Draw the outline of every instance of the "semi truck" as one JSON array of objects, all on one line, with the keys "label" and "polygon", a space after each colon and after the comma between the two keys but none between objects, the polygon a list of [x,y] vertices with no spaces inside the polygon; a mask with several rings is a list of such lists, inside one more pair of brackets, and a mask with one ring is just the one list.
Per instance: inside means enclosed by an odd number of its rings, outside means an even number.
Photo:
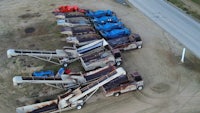
[{"label": "semi truck", "polygon": [[41,112],[55,113],[64,111],[74,109],[74,108],[81,109],[88,99],[102,86],[116,78],[123,75],[126,75],[126,71],[121,67],[120,67],[116,69],[94,81],[84,87],[75,89],[76,90],[69,91],[62,95],[58,96],[58,98],[56,99],[45,102],[43,102],[31,105],[24,106],[16,108],[16,112],[19,113],[43,113]]},{"label": "semi truck", "polygon": [[106,84],[102,86],[103,91],[105,95],[105,96],[109,97],[107,96],[118,96],[123,93],[129,92],[135,90],[142,90],[144,86],[144,82],[141,75],[137,72],[133,72],[133,73],[121,76],[118,77]]},{"label": "semi truck", "polygon": [[68,18],[62,19],[57,19],[57,25],[62,26],[74,27],[81,26],[91,26],[91,24],[89,20],[83,17],[76,17],[72,18]]}]

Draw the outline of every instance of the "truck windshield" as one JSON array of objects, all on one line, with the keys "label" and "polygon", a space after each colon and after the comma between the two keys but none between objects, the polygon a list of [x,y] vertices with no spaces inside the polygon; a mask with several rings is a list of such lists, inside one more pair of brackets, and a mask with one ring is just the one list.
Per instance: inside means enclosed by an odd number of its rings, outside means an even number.
[{"label": "truck windshield", "polygon": [[117,58],[121,57],[121,54],[119,53],[115,53],[114,57],[115,55],[115,58]]}]

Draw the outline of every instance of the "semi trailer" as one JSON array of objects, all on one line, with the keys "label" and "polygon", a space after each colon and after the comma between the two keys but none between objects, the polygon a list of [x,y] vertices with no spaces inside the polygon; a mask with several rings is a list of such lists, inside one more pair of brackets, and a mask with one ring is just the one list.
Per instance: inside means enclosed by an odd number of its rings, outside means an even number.
[{"label": "semi trailer", "polygon": [[83,26],[91,26],[91,24],[89,20],[83,17],[76,17],[72,18],[68,18],[62,19],[57,19],[57,25],[62,26],[72,27]]},{"label": "semi trailer", "polygon": [[66,42],[69,43],[75,44],[77,46],[81,46],[86,45],[93,42],[98,40],[103,38],[99,35],[95,33],[91,33],[91,34],[78,35],[74,36],[70,36],[66,38]]},{"label": "semi trailer", "polygon": [[61,34],[64,34],[68,36],[81,35],[85,34],[94,33],[96,32],[94,28],[90,26],[81,26],[77,27],[65,27],[61,28]]}]

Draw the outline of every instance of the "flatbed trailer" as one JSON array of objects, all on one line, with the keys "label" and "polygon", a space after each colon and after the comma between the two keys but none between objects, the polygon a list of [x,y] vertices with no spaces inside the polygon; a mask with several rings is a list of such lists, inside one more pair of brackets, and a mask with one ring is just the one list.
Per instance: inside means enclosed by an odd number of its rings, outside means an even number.
[{"label": "flatbed trailer", "polygon": [[82,107],[91,96],[102,86],[114,79],[122,75],[126,75],[126,71],[121,67],[120,67],[107,74],[92,82],[88,85],[82,88],[78,88],[72,91],[69,91],[62,95],[58,96],[58,98],[57,99],[31,105],[24,106],[16,108],[16,112],[19,113],[42,113],[46,112],[51,113],[55,113],[64,111],[74,109],[74,108],[81,109]]},{"label": "flatbed trailer", "polygon": [[93,70],[100,67],[105,67],[107,65],[115,65],[117,61],[114,59],[118,59],[116,58],[115,58],[113,54],[112,55],[111,51],[106,51],[102,50],[104,51],[99,51],[99,52],[84,56],[80,58],[81,62],[82,65],[85,71]]},{"label": "flatbed trailer", "polygon": [[138,49],[142,48],[142,41],[141,37],[137,34],[132,34],[132,35],[124,37],[123,37],[112,39],[107,40],[107,41],[110,45],[111,46],[113,47],[111,48],[123,50],[126,51],[124,50]]},{"label": "flatbed trailer", "polygon": [[93,42],[98,40],[103,38],[100,36],[100,35],[92,33],[93,34],[87,34],[74,36],[68,37],[66,38],[66,42],[69,43],[75,44],[77,46],[81,46],[86,45]]},{"label": "flatbed trailer", "polygon": [[61,30],[61,34],[64,34],[68,36],[79,35],[87,34],[92,33],[96,33],[95,29],[93,27],[87,26],[81,26],[79,27],[63,27]]},{"label": "flatbed trailer", "polygon": [[57,25],[62,26],[74,27],[81,26],[91,26],[91,25],[90,21],[86,18],[82,17],[75,17],[73,18],[69,18],[61,19],[57,19]]},{"label": "flatbed trailer", "polygon": [[118,96],[123,93],[129,92],[135,90],[142,90],[144,85],[144,84],[143,80],[141,76],[138,72],[134,72],[134,73],[129,74],[131,75],[126,75],[120,76],[114,79],[108,83],[102,86],[103,91],[105,95],[105,96],[109,97],[107,96]]},{"label": "flatbed trailer", "polygon": [[87,18],[87,17],[84,13],[78,12],[70,12],[66,13],[56,13],[55,16],[57,19],[63,19],[70,18],[79,17],[83,17]]}]

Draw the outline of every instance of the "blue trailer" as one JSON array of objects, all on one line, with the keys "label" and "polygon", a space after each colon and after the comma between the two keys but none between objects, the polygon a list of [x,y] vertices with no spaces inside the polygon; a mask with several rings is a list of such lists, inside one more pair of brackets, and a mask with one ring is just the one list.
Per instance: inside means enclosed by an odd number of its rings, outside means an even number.
[{"label": "blue trailer", "polygon": [[112,16],[113,14],[114,13],[110,10],[102,10],[92,11],[90,10],[86,12],[86,16],[90,17],[91,18],[99,18],[105,16]]},{"label": "blue trailer", "polygon": [[120,29],[124,28],[124,26],[122,22],[118,22],[116,23],[107,23],[102,25],[100,24],[96,24],[94,25],[96,29],[96,30],[103,31],[110,31],[114,29]]},{"label": "blue trailer", "polygon": [[93,21],[93,23],[98,24],[104,24],[109,22],[110,23],[115,23],[119,21],[119,19],[115,16],[104,16],[100,18],[95,18],[90,21]]},{"label": "blue trailer", "polygon": [[50,77],[53,76],[51,77],[55,76],[53,71],[49,70],[45,71],[37,71],[32,73],[32,76],[39,77]]},{"label": "blue trailer", "polygon": [[118,38],[126,36],[128,36],[132,33],[131,32],[129,29],[125,28],[121,29],[113,29],[112,31],[108,32],[104,31],[100,31],[101,35],[106,39],[111,39]]}]

